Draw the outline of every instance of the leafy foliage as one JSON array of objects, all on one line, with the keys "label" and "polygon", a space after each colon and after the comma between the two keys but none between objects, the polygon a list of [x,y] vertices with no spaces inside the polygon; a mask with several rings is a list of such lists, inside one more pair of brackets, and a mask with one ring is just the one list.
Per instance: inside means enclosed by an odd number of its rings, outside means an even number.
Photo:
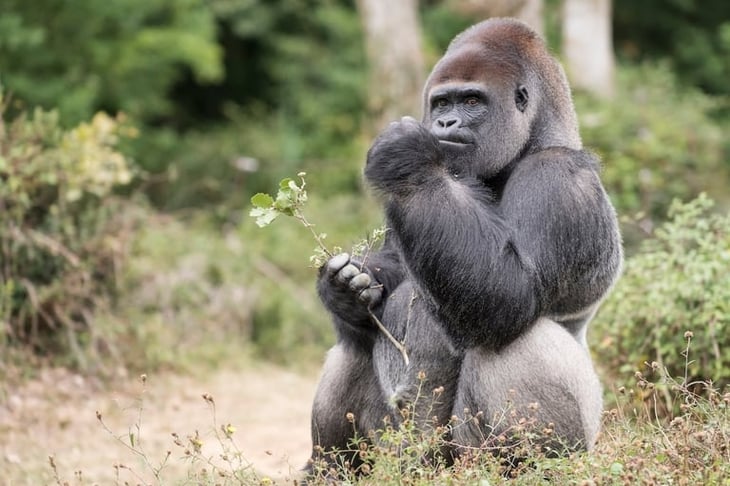
[{"label": "leafy foliage", "polygon": [[112,196],[112,190],[130,182],[132,170],[128,160],[115,149],[120,136],[132,134],[121,118],[114,119],[102,113],[96,114],[90,123],[83,123],[68,132],[59,128],[58,113],[36,110],[32,116],[22,115],[7,123],[0,116],[0,212],[4,216],[0,231],[0,341],[26,342],[38,346],[59,346],[70,353],[76,364],[83,365],[86,360],[81,348],[84,340],[96,338],[90,330],[93,309],[105,303],[114,292],[116,273],[125,258],[135,222],[124,209],[124,205]]},{"label": "leafy foliage", "polygon": [[307,199],[305,173],[301,172],[297,175],[301,181],[300,185],[288,177],[279,182],[279,189],[275,199],[268,194],[258,193],[251,198],[251,202],[254,207],[250,212],[250,216],[255,217],[257,225],[261,227],[267,226],[281,214],[294,217],[310,230],[318,246],[310,260],[316,268],[321,267],[329,257],[342,250],[337,247],[333,252],[329,251],[324,243],[327,234],[315,232],[313,225],[306,219],[302,211]]},{"label": "leafy foliage", "polygon": [[628,0],[616,0],[614,4],[614,32],[618,52],[624,57],[634,60],[639,59],[662,58],[670,61],[681,79],[710,93],[729,95],[730,91],[727,81],[730,74],[730,4],[723,0],[647,0],[640,2]]},{"label": "leafy foliage", "polygon": [[0,56],[3,60],[3,84],[17,97],[32,106],[40,105],[48,109],[57,107],[63,124],[77,123],[101,109],[111,112],[123,111],[137,119],[149,119],[170,113],[172,107],[166,93],[182,75],[181,65],[189,68],[195,77],[203,83],[220,79],[223,74],[221,63],[221,50],[215,41],[215,25],[213,16],[203,0],[112,0],[101,3],[94,0],[80,0],[72,2],[61,0],[45,0],[41,9],[35,3],[22,0],[4,0],[1,23],[8,29],[0,28]]},{"label": "leafy foliage", "polygon": [[275,199],[269,195],[264,193],[258,193],[251,198],[251,202],[254,207],[249,214],[256,218],[256,222],[259,227],[264,227],[271,223],[278,215],[283,214],[289,216],[295,216],[300,215],[303,204],[307,201],[307,194],[305,190],[306,183],[304,179],[305,173],[298,173],[302,183],[299,185],[293,180],[289,178],[284,179],[280,181],[279,188]]},{"label": "leafy foliage", "polygon": [[[188,74],[176,84],[170,95],[176,109],[168,126],[145,130],[145,136],[134,144],[133,153],[142,167],[154,176],[143,186],[155,205],[166,210],[204,206],[239,212],[251,195],[302,169],[310,172],[312,181],[325,193],[359,191],[359,165],[362,155],[360,127],[366,93],[366,70],[360,23],[353,3],[345,0],[286,2],[210,0],[207,4],[216,18],[226,77],[213,83],[205,83]],[[239,160],[255,161],[250,170],[240,170]]]},{"label": "leafy foliage", "polygon": [[722,127],[709,115],[717,100],[694,90],[679,86],[666,65],[646,65],[619,69],[617,101],[604,102],[579,95],[576,100],[585,145],[598,152],[603,160],[604,171],[602,177],[619,213],[642,213],[646,226],[664,218],[666,209],[674,198],[687,199],[693,198],[701,191],[706,191],[714,198],[722,200],[727,197],[726,183],[728,176],[728,148]]},{"label": "leafy foliage", "polygon": [[[711,213],[712,201],[702,194],[697,199],[685,204],[675,201],[669,209],[670,220],[656,230],[654,237],[645,241],[637,254],[626,261],[624,275],[600,311],[592,332],[601,339],[594,348],[604,368],[622,373],[633,372],[646,362],[655,362],[672,377],[684,377],[687,383],[700,379],[709,379],[721,386],[730,383],[730,267],[730,214]],[[685,368],[685,360],[676,358],[690,336],[692,343],[692,353]]]}]

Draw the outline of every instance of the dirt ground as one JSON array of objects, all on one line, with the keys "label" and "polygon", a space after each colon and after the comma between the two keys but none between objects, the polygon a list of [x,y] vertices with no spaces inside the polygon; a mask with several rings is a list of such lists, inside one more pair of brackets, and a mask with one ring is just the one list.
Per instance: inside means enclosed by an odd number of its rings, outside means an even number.
[{"label": "dirt ground", "polygon": [[[0,486],[35,486],[58,483],[47,457],[53,456],[61,483],[90,485],[137,484],[143,481],[153,484],[178,484],[190,471],[190,462],[184,459],[184,449],[174,444],[173,432],[185,443],[198,432],[204,457],[220,457],[224,440],[217,440],[213,431],[229,424],[236,428],[232,436],[243,456],[259,474],[259,478],[270,478],[281,484],[299,476],[298,470],[305,464],[310,450],[309,415],[317,378],[312,371],[305,375],[272,366],[241,370],[223,369],[204,379],[169,374],[149,375],[144,386],[140,377],[128,377],[103,386],[79,375],[58,369],[43,370],[38,378],[13,389],[6,386],[0,398]],[[118,436],[128,443],[130,430],[134,435],[134,441],[154,467],[172,451],[159,483],[139,456],[125,448],[114,436]],[[215,408],[203,398],[203,393],[212,396]],[[111,433],[97,420],[97,410]],[[115,464],[124,465],[117,476]]]}]

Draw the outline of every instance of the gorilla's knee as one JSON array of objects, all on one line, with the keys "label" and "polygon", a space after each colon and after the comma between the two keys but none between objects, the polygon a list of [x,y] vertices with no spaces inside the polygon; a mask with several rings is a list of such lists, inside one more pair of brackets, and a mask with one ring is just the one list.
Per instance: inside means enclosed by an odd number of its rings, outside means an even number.
[{"label": "gorilla's knee", "polygon": [[[466,447],[495,447],[501,444],[510,444],[512,438],[525,431],[537,437],[539,442],[553,448],[590,449],[595,442],[602,412],[602,389],[587,351],[565,328],[548,319],[540,319],[532,329],[500,352],[477,348],[466,353],[453,413],[460,419],[453,430],[455,444]],[[465,409],[469,417],[477,420],[464,420]]]}]

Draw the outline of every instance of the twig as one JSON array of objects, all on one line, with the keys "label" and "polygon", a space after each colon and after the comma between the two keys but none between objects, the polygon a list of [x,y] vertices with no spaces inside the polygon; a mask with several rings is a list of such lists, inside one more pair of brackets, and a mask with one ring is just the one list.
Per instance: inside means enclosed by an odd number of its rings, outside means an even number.
[{"label": "twig", "polygon": [[9,235],[17,241],[26,242],[29,240],[33,243],[46,249],[54,255],[62,256],[72,267],[78,267],[80,264],[80,258],[58,241],[43,233],[32,229],[21,230],[17,227],[11,226]]},{"label": "twig", "polygon": [[401,354],[407,367],[409,364],[409,358],[405,346],[394,337],[383,324],[378,317],[374,314],[370,308],[367,308],[372,321],[375,323],[380,330],[392,343],[398,350]]},{"label": "twig", "polygon": [[309,229],[319,246],[326,255],[330,258],[334,255],[330,252],[327,248],[320,236],[314,229],[314,225],[310,223],[299,209],[294,209],[294,217],[300,221],[303,225]]},{"label": "twig", "polygon": [[[104,421],[101,412],[97,410],[96,415],[97,420],[104,430],[118,443],[135,455],[140,458],[144,465],[153,475],[157,484],[161,486],[163,483],[161,472],[165,468],[170,455],[169,451],[158,467],[153,465],[141,445],[141,428],[142,416],[144,408],[144,401],[142,396],[140,396],[137,411],[137,419],[133,426],[137,432],[136,439],[136,443],[130,426],[127,436],[129,443],[126,442],[121,435],[116,435]],[[138,479],[144,483],[142,476],[134,470],[121,464],[117,464],[117,467],[125,469]],[[142,384],[142,395],[146,392],[147,375],[142,373],[141,378]]]},{"label": "twig", "polygon": [[[255,209],[251,210],[250,215],[257,218],[257,224],[262,227],[268,225],[280,214],[292,216],[309,229],[320,249],[328,258],[332,258],[333,254],[326,246],[323,240],[323,235],[318,234],[314,229],[314,225],[307,220],[302,211],[302,206],[307,200],[305,188],[306,184],[304,171],[296,175],[301,179],[300,187],[290,179],[285,179],[280,182],[280,189],[275,199],[270,195],[262,193],[257,194],[250,199]],[[409,363],[409,358],[404,345],[395,339],[373,312],[368,308],[370,318],[383,333],[396,347],[404,358],[406,367]],[[367,243],[369,252],[371,244]],[[264,271],[265,274],[270,272]]]}]

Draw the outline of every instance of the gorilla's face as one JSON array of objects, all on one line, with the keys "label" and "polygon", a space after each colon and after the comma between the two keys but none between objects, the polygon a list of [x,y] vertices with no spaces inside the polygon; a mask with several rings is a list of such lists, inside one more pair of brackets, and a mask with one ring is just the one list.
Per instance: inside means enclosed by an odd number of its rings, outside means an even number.
[{"label": "gorilla's face", "polygon": [[505,86],[471,81],[452,81],[436,85],[427,92],[427,109],[423,123],[439,141],[447,167],[454,173],[467,174],[485,179],[491,178],[518,156],[529,141],[530,117],[527,111],[529,94],[526,86],[512,82]]}]

